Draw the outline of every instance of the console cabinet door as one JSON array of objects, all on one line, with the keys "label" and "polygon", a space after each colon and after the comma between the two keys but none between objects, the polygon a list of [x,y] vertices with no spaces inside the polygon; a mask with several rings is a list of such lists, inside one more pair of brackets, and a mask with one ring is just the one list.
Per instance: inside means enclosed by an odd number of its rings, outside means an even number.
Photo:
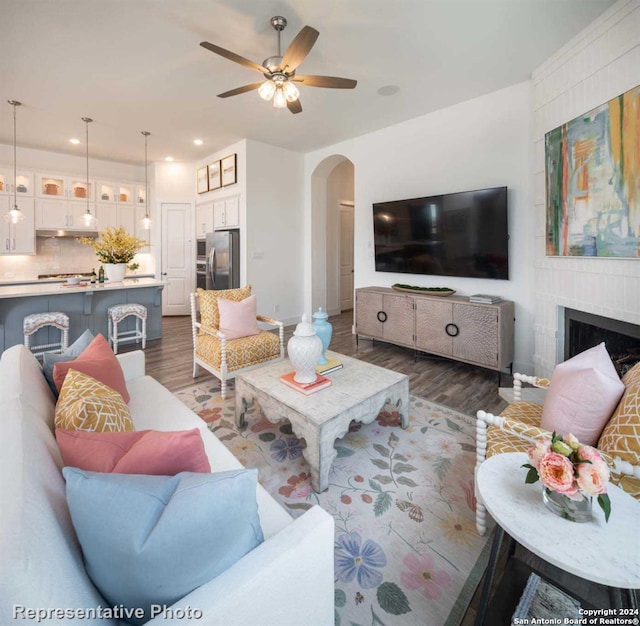
[{"label": "console cabinet door", "polygon": [[413,347],[414,343],[414,300],[411,296],[397,295],[383,295],[383,313],[382,318],[386,320],[382,324],[383,339],[389,342]]},{"label": "console cabinet door", "polygon": [[495,307],[487,307],[467,305],[453,304],[453,322],[459,329],[459,334],[454,338],[453,347],[453,356],[461,360],[485,365],[494,368],[498,366],[499,326],[499,309]]},{"label": "console cabinet door", "polygon": [[[378,313],[383,311],[383,298],[382,294],[369,292],[360,290],[356,290],[356,334],[381,339],[383,338],[383,325],[378,318]],[[385,317],[381,315],[381,318]]]},{"label": "console cabinet door", "polygon": [[448,356],[453,355],[453,337],[449,336],[446,331],[447,325],[453,322],[453,305],[447,302],[443,302],[425,298],[416,298],[416,349]]}]

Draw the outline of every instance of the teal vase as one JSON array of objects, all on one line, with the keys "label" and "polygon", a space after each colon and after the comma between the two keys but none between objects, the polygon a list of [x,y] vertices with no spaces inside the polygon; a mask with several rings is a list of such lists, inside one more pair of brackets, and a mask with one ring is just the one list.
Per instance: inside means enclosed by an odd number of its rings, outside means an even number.
[{"label": "teal vase", "polygon": [[317,336],[321,339],[323,350],[318,365],[324,365],[329,362],[326,357],[326,353],[332,337],[332,325],[328,321],[328,314],[320,307],[316,313],[312,316],[314,320],[313,325],[316,331]]}]

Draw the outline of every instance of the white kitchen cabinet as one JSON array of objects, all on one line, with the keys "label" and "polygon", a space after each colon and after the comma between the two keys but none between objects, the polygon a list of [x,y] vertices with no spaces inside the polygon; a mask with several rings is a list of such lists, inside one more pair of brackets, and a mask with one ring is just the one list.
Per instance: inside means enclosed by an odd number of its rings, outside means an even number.
[{"label": "white kitchen cabinet", "polygon": [[35,191],[38,198],[50,199],[55,198],[62,199],[86,200],[87,196],[92,203],[95,199],[95,182],[80,176],[70,176],[54,174],[47,174],[37,173],[36,178]]},{"label": "white kitchen cabinet", "polygon": [[135,208],[130,204],[125,204],[117,202],[109,203],[101,203],[97,203],[96,212],[96,217],[98,221],[97,230],[103,230],[109,227],[115,228],[124,227],[127,232],[131,234],[135,233]]},{"label": "white kitchen cabinet", "polygon": [[238,195],[233,197],[218,201],[213,203],[213,222],[215,230],[235,228],[238,228],[240,223],[239,206],[239,199]]},{"label": "white kitchen cabinet", "polygon": [[14,173],[12,168],[0,168],[0,196],[5,195],[14,195],[14,189],[17,197],[32,197],[34,194],[34,176],[32,172],[18,170],[14,184]]},{"label": "white kitchen cabinet", "polygon": [[[61,199],[51,199],[37,198],[35,210],[35,223],[37,229],[74,230],[87,230],[84,220],[84,216],[87,206],[86,202]],[[90,203],[89,207],[92,214],[95,215],[96,207]]]},{"label": "white kitchen cabinet", "polygon": [[196,206],[196,238],[204,238],[206,234],[212,232],[214,229],[214,204],[210,202],[208,203],[200,204]]},{"label": "white kitchen cabinet", "polygon": [[26,255],[35,253],[34,198],[22,198],[18,201],[18,205],[24,216],[23,220],[16,224],[9,223],[4,220],[4,216],[13,204],[13,200],[10,196],[0,197],[0,254],[21,254]]}]

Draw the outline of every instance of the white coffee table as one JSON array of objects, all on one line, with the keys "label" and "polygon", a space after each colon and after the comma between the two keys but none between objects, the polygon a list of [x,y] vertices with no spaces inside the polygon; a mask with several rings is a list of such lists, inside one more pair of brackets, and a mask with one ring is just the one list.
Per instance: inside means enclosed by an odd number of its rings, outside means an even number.
[{"label": "white coffee table", "polygon": [[517,542],[546,561],[576,576],[614,588],[640,589],[640,502],[610,483],[608,491],[611,503],[611,516],[606,524],[604,514],[594,499],[592,522],[577,523],[566,520],[552,513],[543,504],[540,484],[527,485],[524,481],[528,470],[520,467],[529,461],[525,453],[506,453],[491,457],[481,464],[476,474],[477,493],[487,510],[499,526],[496,530],[476,624],[482,623],[488,600],[488,595],[503,534],[507,532]]},{"label": "white coffee table", "polygon": [[343,355],[328,351],[327,356],[341,361],[345,367],[326,375],[333,381],[331,386],[308,396],[288,387],[280,381],[280,376],[292,371],[293,367],[288,359],[237,375],[235,385],[236,425],[240,427],[244,424],[245,408],[257,401],[267,419],[273,423],[286,419],[290,421],[294,434],[307,442],[303,454],[311,469],[312,486],[315,491],[320,492],[327,488],[330,469],[337,454],[334,448],[335,440],[344,436],[348,431],[350,423],[355,420],[367,424],[374,420],[386,403],[393,403],[400,414],[402,427],[407,428],[409,421],[409,393],[408,376]]}]

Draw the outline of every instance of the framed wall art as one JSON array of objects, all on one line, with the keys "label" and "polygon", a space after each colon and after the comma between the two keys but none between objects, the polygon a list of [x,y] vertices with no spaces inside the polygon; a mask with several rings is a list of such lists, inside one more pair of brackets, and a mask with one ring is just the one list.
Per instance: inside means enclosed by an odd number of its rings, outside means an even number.
[{"label": "framed wall art", "polygon": [[221,168],[222,186],[234,184],[237,182],[236,157],[236,153],[233,154],[221,159]]},{"label": "framed wall art", "polygon": [[640,258],[640,85],[547,133],[545,137],[546,213],[546,255],[553,256]]},{"label": "framed wall art", "polygon": [[206,165],[202,167],[197,169],[197,193],[201,194],[209,191],[208,184],[208,169]]},{"label": "framed wall art", "polygon": [[208,165],[208,190],[211,191],[217,189],[221,187],[221,173],[220,160],[218,160],[213,162]]}]

